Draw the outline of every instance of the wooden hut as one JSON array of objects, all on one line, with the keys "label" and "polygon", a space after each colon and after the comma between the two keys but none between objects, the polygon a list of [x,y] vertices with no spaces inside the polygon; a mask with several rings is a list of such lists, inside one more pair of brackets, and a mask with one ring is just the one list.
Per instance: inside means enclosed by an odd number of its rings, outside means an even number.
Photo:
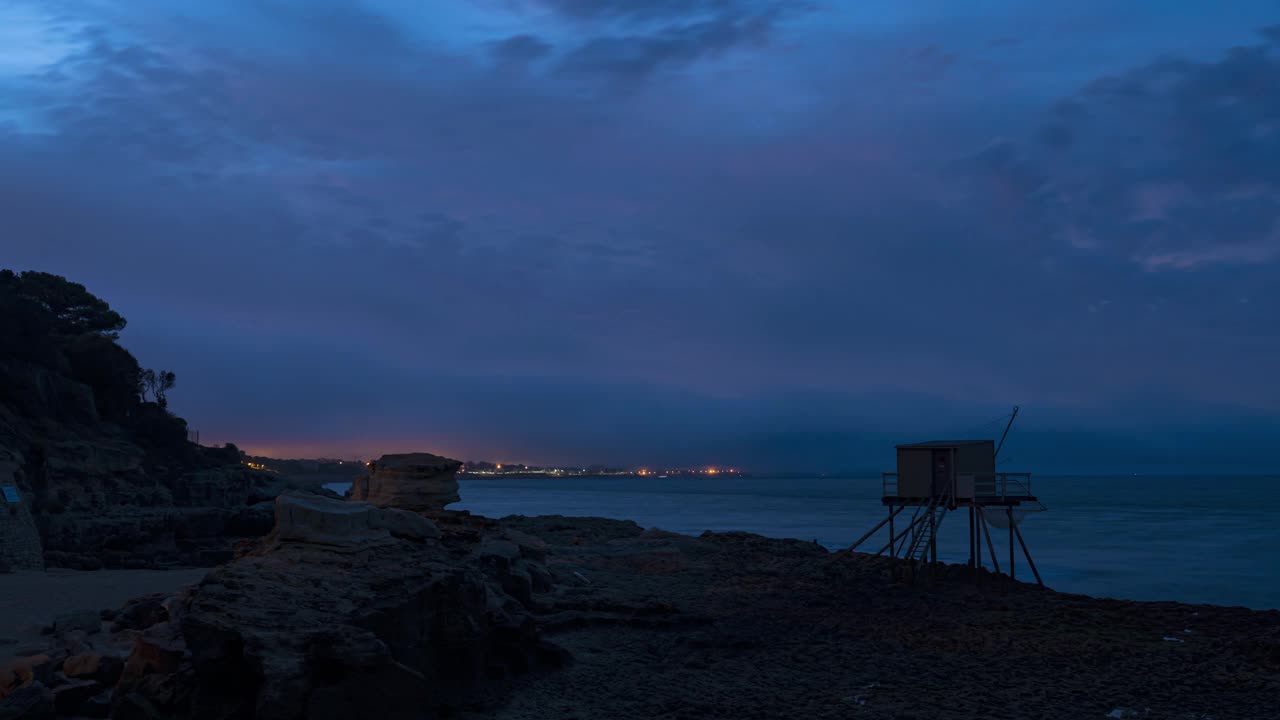
[{"label": "wooden hut", "polygon": [[[888,516],[849,549],[855,549],[887,524],[890,541],[876,553],[931,563],[937,562],[937,531],[949,513],[963,508],[969,517],[969,567],[982,567],[982,547],[984,536],[994,570],[1001,571],[987,525],[996,514],[995,522],[1009,530],[1008,574],[1013,578],[1015,571],[1014,543],[1019,544],[1038,583],[1041,579],[1017,526],[1015,510],[1026,503],[1043,507],[1031,492],[1031,473],[996,471],[997,442],[992,439],[973,440],[933,440],[896,446],[897,471],[882,473],[882,503],[888,510]],[[909,508],[916,508],[908,518],[899,516]]]}]

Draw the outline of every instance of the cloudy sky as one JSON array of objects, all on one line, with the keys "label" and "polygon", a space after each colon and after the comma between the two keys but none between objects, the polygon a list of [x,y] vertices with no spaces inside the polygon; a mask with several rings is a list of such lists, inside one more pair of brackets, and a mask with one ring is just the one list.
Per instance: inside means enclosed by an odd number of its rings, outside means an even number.
[{"label": "cloudy sky", "polygon": [[421,448],[465,458],[534,462],[729,463],[764,469],[877,469],[892,441],[941,434],[990,435],[1011,404],[1023,405],[1009,460],[1030,470],[1276,469],[1280,411],[1280,10],[1273,0],[969,0],[6,0],[0,3],[0,266],[56,272],[86,284],[131,320],[123,339],[145,365],[177,371],[173,405],[208,440],[279,455],[362,455]]}]

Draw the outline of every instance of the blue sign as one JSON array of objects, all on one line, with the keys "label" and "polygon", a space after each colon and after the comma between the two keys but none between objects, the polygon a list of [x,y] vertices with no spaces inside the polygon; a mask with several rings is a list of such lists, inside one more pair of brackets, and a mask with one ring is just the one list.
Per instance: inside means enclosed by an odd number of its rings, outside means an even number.
[{"label": "blue sign", "polygon": [[2,492],[4,501],[11,504],[16,504],[20,502],[20,497],[17,488],[13,486],[3,486],[0,490]]}]

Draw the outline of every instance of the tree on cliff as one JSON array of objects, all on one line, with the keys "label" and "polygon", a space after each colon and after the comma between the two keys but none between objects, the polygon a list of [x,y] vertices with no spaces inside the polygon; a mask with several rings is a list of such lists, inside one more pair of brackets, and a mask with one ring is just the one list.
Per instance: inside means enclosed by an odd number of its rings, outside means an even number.
[{"label": "tree on cliff", "polygon": [[[175,385],[176,374],[171,371],[143,371],[134,355],[119,343],[119,331],[125,327],[125,319],[81,285],[49,273],[0,270],[0,447],[0,457],[10,448],[27,459],[24,471],[30,488],[41,499],[45,450],[69,439],[92,444],[102,437],[132,443],[143,451],[145,472],[171,483],[186,470],[239,462],[238,451],[205,457],[200,448],[188,441],[187,423],[167,410],[166,393]],[[75,477],[60,481],[71,496],[79,497]]]},{"label": "tree on cliff", "polygon": [[84,418],[82,411],[72,411],[65,401],[53,402],[47,397],[54,385],[34,381],[29,366],[38,367],[88,386],[92,392],[98,417],[118,422],[130,416],[139,402],[138,387],[140,369],[135,357],[117,343],[118,331],[125,326],[125,320],[104,301],[90,293],[81,285],[49,273],[0,270],[0,385],[10,386],[7,393],[0,387],[0,400],[34,416],[68,414]]},{"label": "tree on cliff", "polygon": [[0,270],[0,287],[17,297],[33,303],[50,313],[54,333],[66,337],[75,337],[88,334],[106,335],[114,340],[126,324],[125,319],[113,310],[107,302],[90,293],[83,285],[69,281],[60,276],[44,272],[26,271],[19,274],[9,270]]},{"label": "tree on cliff", "polygon": [[151,393],[153,399],[160,408],[167,409],[167,400],[166,395],[167,391],[173,388],[176,383],[176,374],[171,371],[156,371],[149,368],[141,372],[140,379],[142,390],[142,397],[145,401],[147,391]]}]

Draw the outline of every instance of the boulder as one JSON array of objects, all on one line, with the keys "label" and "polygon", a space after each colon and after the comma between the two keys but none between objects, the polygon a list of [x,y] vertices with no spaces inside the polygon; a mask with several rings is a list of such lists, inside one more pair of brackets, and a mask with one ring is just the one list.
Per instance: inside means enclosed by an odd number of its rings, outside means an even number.
[{"label": "boulder", "polygon": [[460,501],[456,473],[462,462],[426,453],[384,455],[369,465],[368,473],[355,481],[351,490],[351,500],[366,501],[380,507],[393,507],[417,512],[442,510],[447,504]]},{"label": "boulder", "polygon": [[527,559],[540,562],[545,560],[548,553],[548,546],[542,539],[516,529],[503,528],[502,535],[505,539],[513,543],[519,548],[521,556]]},{"label": "boulder", "polygon": [[396,508],[385,508],[378,510],[373,520],[377,526],[387,530],[394,537],[412,540],[420,540],[439,539],[441,535],[440,531],[434,523],[420,514]]},{"label": "boulder", "polygon": [[508,563],[514,562],[521,557],[520,547],[512,541],[495,538],[485,538],[481,543],[477,551],[482,559],[491,559]]},{"label": "boulder", "polygon": [[77,629],[59,633],[56,637],[55,647],[60,648],[65,653],[63,657],[93,650],[94,645],[89,639],[89,634],[82,630]]},{"label": "boulder", "polygon": [[530,570],[532,564],[522,559],[520,546],[510,540],[495,538],[485,538],[476,551],[480,567],[499,584],[503,592],[525,605],[532,604],[534,591],[544,589],[535,586],[534,575]]},{"label": "boulder", "polygon": [[83,717],[92,718],[106,718],[110,716],[112,701],[112,693],[109,689],[103,691],[83,702],[79,708],[79,712]]},{"label": "boulder", "polygon": [[128,601],[122,609],[116,613],[112,626],[112,632],[120,632],[126,630],[143,630],[155,624],[168,621],[170,617],[166,603],[168,596],[162,593],[144,596]]},{"label": "boulder", "polygon": [[80,653],[69,657],[63,662],[62,673],[69,678],[79,680],[92,680],[108,686],[114,685],[121,675],[123,668],[123,660],[118,657],[96,653]]},{"label": "boulder", "polygon": [[78,715],[82,705],[100,692],[104,688],[98,683],[91,680],[70,680],[53,688],[53,702],[56,715]]},{"label": "boulder", "polygon": [[53,664],[50,657],[44,653],[17,659],[0,669],[0,699],[22,687],[34,683],[51,683],[54,671]]},{"label": "boulder", "polygon": [[[112,694],[110,716],[115,720],[154,720],[190,717],[192,688],[190,678],[179,673],[146,675],[127,685],[118,686]],[[98,702],[92,698],[87,705],[92,709]],[[220,717],[210,714],[202,714],[198,717]],[[87,708],[82,708],[82,712],[86,712]]]},{"label": "boulder", "polygon": [[[150,713],[182,715],[184,708],[198,708],[204,717],[415,718],[433,716],[437,708],[483,697],[489,681],[523,671],[553,655],[538,638],[534,618],[476,567],[474,555],[460,553],[431,538],[438,534],[434,524],[415,513],[292,493],[277,498],[278,525],[271,535],[230,563],[212,571],[170,614],[173,620],[151,627],[139,640],[116,689],[112,718],[145,718]],[[160,643],[151,640],[175,625],[181,632]],[[501,550],[519,555],[519,548],[507,540]]]},{"label": "boulder", "polygon": [[16,690],[0,700],[0,720],[54,720],[55,714],[53,693],[48,687],[39,682],[33,682]]},{"label": "boulder", "polygon": [[154,674],[171,674],[177,672],[185,658],[187,649],[180,629],[173,621],[151,626],[135,639],[133,648],[124,665],[119,682],[121,686],[127,686],[136,682],[146,676]]}]

